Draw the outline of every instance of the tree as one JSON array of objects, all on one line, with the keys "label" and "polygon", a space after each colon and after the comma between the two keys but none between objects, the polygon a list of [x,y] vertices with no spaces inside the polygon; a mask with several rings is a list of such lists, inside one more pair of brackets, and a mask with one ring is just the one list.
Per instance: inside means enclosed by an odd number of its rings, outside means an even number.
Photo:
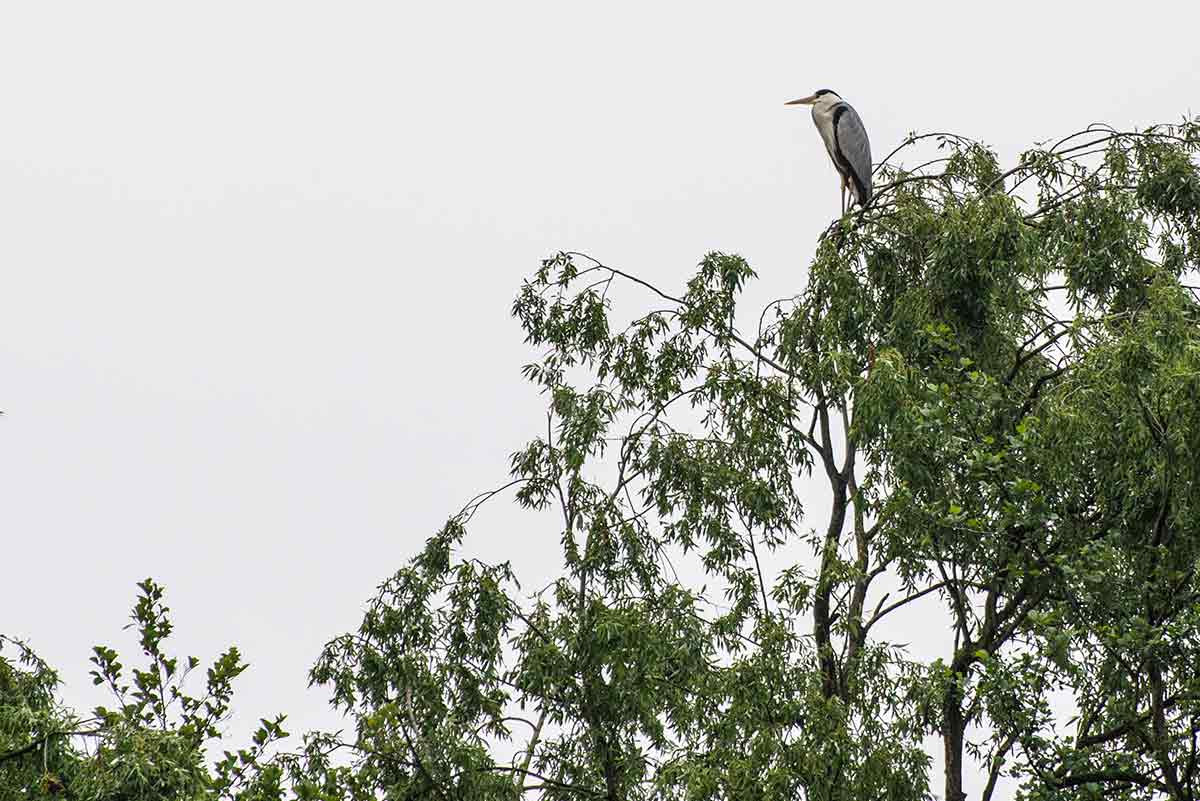
[{"label": "tree", "polygon": [[206,749],[221,738],[219,724],[229,715],[233,680],[246,668],[236,648],[229,648],[207,669],[202,696],[189,696],[184,683],[200,661],[190,656],[182,663],[163,649],[173,630],[161,587],[149,578],[138,585],[140,593],[131,617],[145,660],[144,667],[127,669],[114,649],[101,645],[93,648],[93,681],[110,689],[116,708],[98,707],[86,718],[67,708],[57,697],[58,674],[25,643],[0,635],[0,644],[15,651],[15,660],[0,654],[0,797],[7,799],[69,798],[84,801],[146,801],[206,799],[237,795],[252,777],[257,786],[268,783],[275,769],[257,760],[272,743],[287,736],[280,717],[262,720],[251,747],[226,754],[209,770]]},{"label": "tree", "polygon": [[[683,291],[675,294],[581,253],[559,253],[525,283],[513,308],[538,356],[524,371],[547,398],[547,431],[512,456],[512,482],[471,502],[378,591],[357,632],[333,639],[310,674],[355,721],[346,797],[516,799],[919,799],[932,793],[924,736],[943,742],[942,797],[963,800],[969,760],[982,764],[985,801],[1008,775],[1027,799],[1200,797],[1200,586],[1196,574],[1200,533],[1200,309],[1188,280],[1200,264],[1200,125],[1191,121],[1135,133],[1094,127],[1026,153],[1006,172],[985,146],[954,135],[913,136],[877,170],[877,202],[834,223],[819,242],[803,292],[762,311],[755,334],[740,333],[738,300],[752,270],[739,256],[709,253]],[[507,491],[531,510],[552,509],[559,522],[563,573],[545,589],[524,594],[510,564],[488,564],[465,555],[468,529],[479,506]],[[953,646],[933,662],[916,661],[887,639],[888,616],[914,602],[941,606]],[[829,516],[806,536],[801,488],[812,477],[825,485]],[[651,304],[619,316],[609,291],[622,283],[643,291]],[[767,561],[797,541],[810,543],[814,557],[776,571]],[[934,142],[941,152],[916,169],[892,166],[896,157]]]},{"label": "tree", "polygon": [[[833,223],[820,240],[800,294],[746,316],[737,305],[754,272],[740,256],[711,252],[682,291],[670,291],[578,252],[554,255],[524,284],[512,308],[538,356],[524,371],[546,397],[546,432],[512,455],[510,482],[474,498],[378,589],[358,629],[329,641],[310,674],[353,724],[348,734],[309,734],[298,751],[266,757],[261,749],[283,732],[265,723],[256,746],[200,774],[195,751],[150,750],[147,764],[184,770],[177,796],[252,799],[687,799],[965,799],[977,765],[979,799],[997,799],[1006,780],[1027,800],[1200,798],[1200,333],[1200,305],[1191,282],[1200,266],[1200,120],[1127,133],[1095,127],[1027,152],[1007,171],[984,145],[953,135],[912,136],[877,169],[875,203]],[[562,572],[544,589],[523,589],[511,563],[490,564],[469,555],[478,509],[507,495],[557,528]],[[74,725],[47,703],[52,676],[6,664],[4,693],[29,707],[19,738],[0,741],[0,786],[35,787],[39,774],[26,755],[59,746]],[[161,714],[172,673],[159,654],[154,592],[138,619],[153,667],[119,695],[122,711],[97,715],[116,745],[125,730],[170,740],[210,730]],[[919,606],[939,612],[952,641],[942,657],[923,661],[888,638],[894,614]],[[55,776],[110,765],[72,750]],[[942,777],[931,776],[928,736],[941,741]],[[97,649],[97,678],[109,682],[116,656]],[[913,169],[896,166],[932,144],[939,152]]]}]

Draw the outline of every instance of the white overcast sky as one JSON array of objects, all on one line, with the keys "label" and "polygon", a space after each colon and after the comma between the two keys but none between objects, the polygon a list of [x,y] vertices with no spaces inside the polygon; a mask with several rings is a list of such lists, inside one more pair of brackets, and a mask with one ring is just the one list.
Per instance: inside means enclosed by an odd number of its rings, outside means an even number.
[{"label": "white overcast sky", "polygon": [[[96,704],[86,675],[91,644],[107,641],[135,651],[124,625],[137,580],[151,575],[167,586],[181,650],[208,658],[235,642],[253,666],[238,683],[238,720],[287,711],[295,729],[331,723],[322,691],[306,689],[306,672],[324,640],[357,624],[362,602],[464,499],[504,479],[508,455],[542,425],[538,396],[518,376],[530,354],[508,309],[522,278],[555,249],[581,249],[677,289],[708,249],[740,251],[761,274],[748,303],[796,292],[819,231],[838,210],[837,182],[806,112],[781,103],[823,87],[836,89],[861,112],[879,159],[909,131],[951,130],[989,141],[1007,159],[1031,144],[1100,120],[1122,127],[1174,120],[1200,105],[1199,3],[1086,3],[326,2],[113,2],[0,3],[0,409],[0,631],[28,638],[63,674],[71,701]],[[498,507],[486,516],[479,549],[518,558],[534,572],[552,569],[556,551],[538,526]]]}]

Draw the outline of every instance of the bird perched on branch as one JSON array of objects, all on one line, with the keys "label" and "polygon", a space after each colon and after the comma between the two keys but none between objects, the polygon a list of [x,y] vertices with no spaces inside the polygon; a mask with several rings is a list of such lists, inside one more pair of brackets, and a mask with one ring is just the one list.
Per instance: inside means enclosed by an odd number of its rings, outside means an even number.
[{"label": "bird perched on branch", "polygon": [[841,177],[842,214],[847,210],[846,189],[850,189],[854,202],[864,209],[872,197],[872,164],[869,140],[863,123],[856,111],[835,92],[823,88],[810,96],[788,102],[784,105],[808,105],[812,107],[812,119],[822,138],[833,164]]}]

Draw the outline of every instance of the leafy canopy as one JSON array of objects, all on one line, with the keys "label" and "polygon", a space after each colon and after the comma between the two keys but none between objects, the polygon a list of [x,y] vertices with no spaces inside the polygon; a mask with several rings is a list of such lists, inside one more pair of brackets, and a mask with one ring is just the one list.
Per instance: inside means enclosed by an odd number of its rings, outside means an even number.
[{"label": "leafy canopy", "polygon": [[[311,672],[352,726],[345,734],[311,734],[296,754],[230,756],[216,771],[218,791],[245,799],[687,799],[988,799],[1011,793],[1030,800],[1200,798],[1200,327],[1195,281],[1200,262],[1200,122],[1126,133],[1097,127],[1030,150],[1008,169],[983,145],[957,136],[912,136],[877,168],[875,203],[832,224],[820,240],[800,294],[749,314],[737,305],[754,271],[737,255],[709,253],[682,290],[665,289],[581,253],[557,253],[525,282],[512,308],[537,356],[524,372],[545,396],[546,431],[512,455],[510,483],[476,497],[376,592],[357,630],[331,640]],[[185,787],[194,763],[174,759],[171,738],[211,736],[206,711],[169,693],[184,713],[173,727],[162,712],[173,669],[155,650],[163,626],[147,611],[149,670],[122,689],[115,654],[97,649],[97,677],[114,685],[122,711],[98,713],[105,731],[164,732],[149,745]],[[562,569],[545,588],[522,587],[512,563],[492,564],[470,556],[479,508],[506,495],[558,529],[555,543],[516,530],[491,533],[524,548],[558,548]],[[947,633],[945,653],[925,660],[893,641],[888,626],[899,611],[919,611]],[[62,724],[43,700],[52,682],[40,667],[15,679],[34,736]],[[926,742],[940,743],[937,775]]]},{"label": "leafy canopy", "polygon": [[[526,281],[512,309],[539,355],[524,371],[546,397],[547,431],[512,456],[512,483],[475,499],[379,590],[359,630],[330,642],[311,675],[354,720],[353,797],[610,799],[895,799],[993,797],[1002,785],[1028,799],[1194,798],[1200,795],[1197,737],[1200,726],[1200,552],[1200,314],[1192,282],[1200,262],[1200,126],[1190,122],[1135,133],[1093,128],[1028,152],[1006,171],[982,144],[954,136],[912,137],[877,170],[877,202],[834,223],[821,239],[801,294],[747,317],[736,305],[753,271],[739,256],[711,253],[677,294],[580,253],[559,253]],[[468,528],[478,507],[502,491],[558,520],[562,573],[540,591],[520,587],[511,564],[487,564],[469,556]],[[951,642],[940,658],[920,661],[888,638],[888,617],[911,604],[945,627]],[[618,312],[609,294],[620,283],[644,291],[647,306]],[[913,170],[893,165],[893,158],[933,142],[938,153]],[[925,738],[941,741],[942,776],[934,778]],[[824,487],[818,520],[803,508],[814,487]]]},{"label": "leafy canopy", "polygon": [[262,720],[249,748],[226,754],[210,768],[206,764],[208,751],[222,736],[220,725],[230,713],[233,680],[247,668],[236,648],[229,648],[206,670],[202,694],[194,697],[187,690],[188,677],[201,663],[193,656],[181,662],[164,648],[173,631],[162,587],[149,578],[138,584],[139,592],[129,627],[136,629],[144,666],[127,667],[112,647],[96,645],[91,658],[93,684],[109,689],[115,707],[99,706],[86,718],[65,707],[57,697],[59,675],[24,643],[0,634],[0,649],[9,648],[13,658],[0,651],[0,799],[30,799],[62,797],[87,801],[143,801],[207,799],[240,795],[251,779],[258,785],[275,769],[258,761],[271,744],[287,736],[282,727],[283,717]]}]

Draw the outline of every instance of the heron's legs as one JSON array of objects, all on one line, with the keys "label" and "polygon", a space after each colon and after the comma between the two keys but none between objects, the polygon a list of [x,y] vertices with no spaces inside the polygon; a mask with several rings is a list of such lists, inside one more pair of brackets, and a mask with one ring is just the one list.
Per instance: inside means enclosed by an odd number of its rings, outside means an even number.
[{"label": "heron's legs", "polygon": [[844,175],[841,179],[841,212],[843,216],[846,212],[847,208],[846,203],[846,195],[847,183]]}]

